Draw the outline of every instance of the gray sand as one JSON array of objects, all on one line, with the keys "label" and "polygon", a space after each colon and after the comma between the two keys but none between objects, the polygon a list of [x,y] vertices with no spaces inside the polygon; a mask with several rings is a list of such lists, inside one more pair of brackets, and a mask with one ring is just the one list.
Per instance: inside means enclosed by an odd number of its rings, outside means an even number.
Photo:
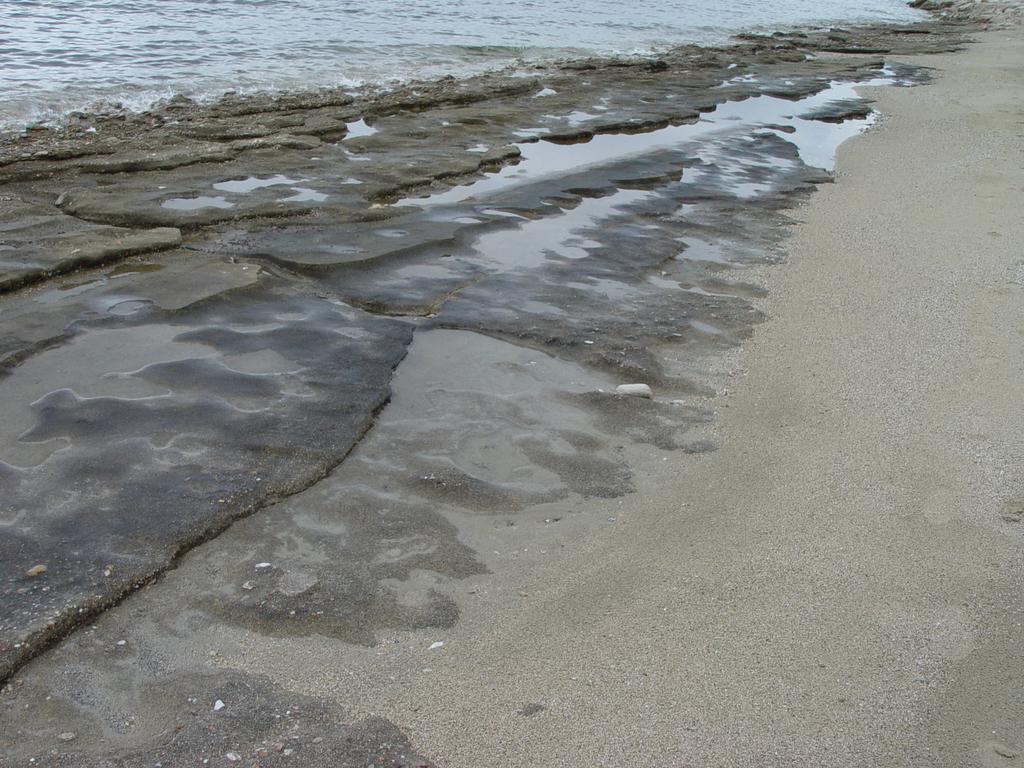
[{"label": "gray sand", "polygon": [[[762,766],[1023,765],[1024,757],[1024,601],[1021,597],[1022,530],[1024,414],[1019,407],[1024,299],[1021,114],[1024,49],[1019,31],[990,33],[963,55],[914,59],[942,71],[932,87],[878,90],[881,127],[843,146],[839,180],[801,209],[787,267],[767,271],[770,321],[738,355],[715,428],[720,450],[696,460],[671,456],[623,503],[619,520],[572,553],[524,572],[520,596],[494,612],[468,611],[439,650],[410,661],[397,683],[365,683],[363,706],[404,725],[416,747],[447,766]],[[291,683],[302,689],[350,697],[361,684],[309,645],[310,669],[292,669]]]}]

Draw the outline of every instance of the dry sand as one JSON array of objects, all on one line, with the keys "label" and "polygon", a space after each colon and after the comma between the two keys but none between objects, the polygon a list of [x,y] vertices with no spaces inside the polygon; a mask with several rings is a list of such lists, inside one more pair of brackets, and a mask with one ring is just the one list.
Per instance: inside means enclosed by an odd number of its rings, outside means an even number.
[{"label": "dry sand", "polygon": [[[1024,322],[1024,138],[1024,43],[1020,29],[987,33],[964,54],[913,59],[939,69],[937,82],[927,87],[876,90],[881,125],[841,148],[838,179],[800,209],[787,265],[767,273],[769,321],[739,353],[733,393],[718,401],[717,452],[702,458],[670,458],[676,470],[651,476],[627,503],[621,526],[610,526],[583,549],[535,572],[522,599],[490,616],[468,614],[428,670],[367,694],[366,705],[405,726],[420,749],[447,766],[1024,766],[1024,507]],[[309,688],[330,688],[331,672],[320,667]]]}]

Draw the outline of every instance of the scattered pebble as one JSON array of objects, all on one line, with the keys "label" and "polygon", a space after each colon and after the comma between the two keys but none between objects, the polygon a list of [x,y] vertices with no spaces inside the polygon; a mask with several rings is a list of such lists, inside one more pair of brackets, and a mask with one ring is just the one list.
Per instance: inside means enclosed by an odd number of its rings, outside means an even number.
[{"label": "scattered pebble", "polygon": [[226,706],[222,700],[218,699],[213,705],[214,712],[222,710]]},{"label": "scattered pebble", "polygon": [[251,590],[255,587],[254,586],[251,581],[246,580],[240,587],[244,590]]},{"label": "scattered pebble", "polygon": [[438,649],[444,646],[444,642],[442,641],[439,641],[432,643],[429,648],[429,650],[433,650]]},{"label": "scattered pebble", "polygon": [[127,643],[127,641],[123,639],[116,642],[117,647],[118,646],[125,646]]},{"label": "scattered pebble", "polygon": [[38,564],[30,568],[26,572],[26,576],[31,577],[35,577],[43,574],[47,572],[47,566],[42,564]]},{"label": "scattered pebble", "polygon": [[235,752],[229,752],[225,754],[225,758],[228,762],[232,763],[236,763],[242,760],[242,756]]},{"label": "scattered pebble", "polygon": [[617,395],[637,397],[649,399],[653,398],[653,393],[651,389],[647,384],[636,383],[634,384],[625,384],[617,386],[615,391]]},{"label": "scattered pebble", "polygon": [[267,562],[262,562],[255,565],[255,569],[260,570],[267,569],[271,567],[271,563]]},{"label": "scattered pebble", "polygon": [[76,738],[76,734],[73,732],[64,732],[60,734],[59,733],[58,738],[62,741],[68,742],[73,740]]}]

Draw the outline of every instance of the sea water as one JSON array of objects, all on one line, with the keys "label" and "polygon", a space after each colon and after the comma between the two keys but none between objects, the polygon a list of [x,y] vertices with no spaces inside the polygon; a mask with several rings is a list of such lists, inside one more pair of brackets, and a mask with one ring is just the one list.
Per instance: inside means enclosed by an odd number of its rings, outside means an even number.
[{"label": "sea water", "polygon": [[11,128],[108,103],[139,110],[162,98],[180,94],[204,100],[230,91],[249,92],[390,82],[448,74],[461,75],[527,60],[589,54],[650,53],[681,42],[720,43],[737,31],[862,22],[909,22],[924,16],[897,0],[518,0],[191,0],[3,0],[0,4],[0,127]]}]

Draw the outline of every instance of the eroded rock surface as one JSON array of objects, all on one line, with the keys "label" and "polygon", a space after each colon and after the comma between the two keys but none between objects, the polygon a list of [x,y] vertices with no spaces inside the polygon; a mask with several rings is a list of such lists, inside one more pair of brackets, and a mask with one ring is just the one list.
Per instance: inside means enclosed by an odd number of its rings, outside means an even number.
[{"label": "eroded rock surface", "polygon": [[[295,293],[267,282],[175,309],[158,308],[144,293],[104,293],[59,331],[58,345],[35,341],[37,351],[5,372],[2,518],[5,530],[0,542],[7,578],[1,590],[5,616],[0,624],[5,664],[10,667],[31,650],[34,639],[54,633],[103,606],[166,567],[178,553],[218,532],[234,519],[271,500],[308,486],[341,460],[370,425],[374,412],[388,399],[388,382],[413,333],[407,323],[370,316],[328,299]],[[47,566],[45,577],[25,578],[24,572],[39,562]],[[45,312],[12,319],[10,332]]]}]

